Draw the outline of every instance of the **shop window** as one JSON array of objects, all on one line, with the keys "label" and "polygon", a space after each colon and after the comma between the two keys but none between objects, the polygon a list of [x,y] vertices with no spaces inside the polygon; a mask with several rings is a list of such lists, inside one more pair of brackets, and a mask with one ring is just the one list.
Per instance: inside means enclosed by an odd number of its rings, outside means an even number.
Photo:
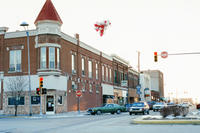
[{"label": "shop window", "polygon": [[40,104],[40,96],[31,96],[31,104]]},{"label": "shop window", "polygon": [[9,97],[8,100],[8,105],[24,105],[24,97]]},{"label": "shop window", "polygon": [[63,104],[62,96],[59,96],[58,99],[58,104]]}]

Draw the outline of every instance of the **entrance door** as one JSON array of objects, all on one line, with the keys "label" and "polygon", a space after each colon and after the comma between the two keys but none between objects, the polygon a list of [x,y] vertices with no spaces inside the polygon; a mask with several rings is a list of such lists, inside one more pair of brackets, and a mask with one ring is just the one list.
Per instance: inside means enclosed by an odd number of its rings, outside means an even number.
[{"label": "entrance door", "polygon": [[49,114],[54,114],[54,106],[55,108],[54,103],[54,96],[47,96],[46,105],[46,113]]}]

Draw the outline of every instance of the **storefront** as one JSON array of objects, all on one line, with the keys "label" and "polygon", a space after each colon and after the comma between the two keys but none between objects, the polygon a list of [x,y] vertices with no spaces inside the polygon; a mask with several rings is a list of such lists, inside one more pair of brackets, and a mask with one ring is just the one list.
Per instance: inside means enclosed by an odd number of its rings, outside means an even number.
[{"label": "storefront", "polygon": [[113,86],[108,84],[102,84],[103,94],[103,104],[112,103],[114,103],[114,97]]}]

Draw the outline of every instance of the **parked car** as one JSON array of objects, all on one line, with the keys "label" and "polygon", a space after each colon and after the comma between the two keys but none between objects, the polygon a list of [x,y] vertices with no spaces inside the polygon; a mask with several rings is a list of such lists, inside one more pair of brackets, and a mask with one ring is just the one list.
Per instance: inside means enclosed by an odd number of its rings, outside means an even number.
[{"label": "parked car", "polygon": [[196,107],[196,109],[200,109],[200,104],[197,104]]},{"label": "parked car", "polygon": [[135,102],[137,103],[132,103],[134,104],[130,107],[129,112],[130,115],[140,113],[144,114],[142,115],[149,114],[149,105],[145,102]]},{"label": "parked car", "polygon": [[128,112],[130,108],[133,104],[125,104],[126,111]]},{"label": "parked car", "polygon": [[153,110],[153,105],[157,102],[153,101],[148,101],[150,102],[147,102],[149,106],[150,110]]},{"label": "parked car", "polygon": [[93,115],[98,114],[96,115],[100,115],[102,113],[109,113],[114,114],[115,113],[120,114],[121,112],[125,112],[126,110],[127,109],[123,106],[121,106],[117,104],[106,104],[105,106],[99,107],[89,108],[87,112]]},{"label": "parked car", "polygon": [[157,102],[157,103],[153,105],[153,109],[154,113],[155,111],[159,111],[165,107],[167,107],[167,104],[162,102]]}]

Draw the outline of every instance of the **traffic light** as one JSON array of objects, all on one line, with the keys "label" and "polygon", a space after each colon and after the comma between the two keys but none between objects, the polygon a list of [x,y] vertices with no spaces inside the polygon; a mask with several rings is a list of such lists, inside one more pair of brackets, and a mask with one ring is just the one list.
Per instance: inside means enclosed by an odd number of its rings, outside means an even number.
[{"label": "traffic light", "polygon": [[157,52],[154,52],[154,61],[157,62],[158,61],[158,57]]},{"label": "traffic light", "polygon": [[42,88],[42,94],[47,94],[47,89],[46,88]]},{"label": "traffic light", "polygon": [[39,88],[42,88],[43,86],[43,77],[40,77],[39,80]]},{"label": "traffic light", "polygon": [[40,88],[36,88],[36,94],[39,95],[40,95]]}]

